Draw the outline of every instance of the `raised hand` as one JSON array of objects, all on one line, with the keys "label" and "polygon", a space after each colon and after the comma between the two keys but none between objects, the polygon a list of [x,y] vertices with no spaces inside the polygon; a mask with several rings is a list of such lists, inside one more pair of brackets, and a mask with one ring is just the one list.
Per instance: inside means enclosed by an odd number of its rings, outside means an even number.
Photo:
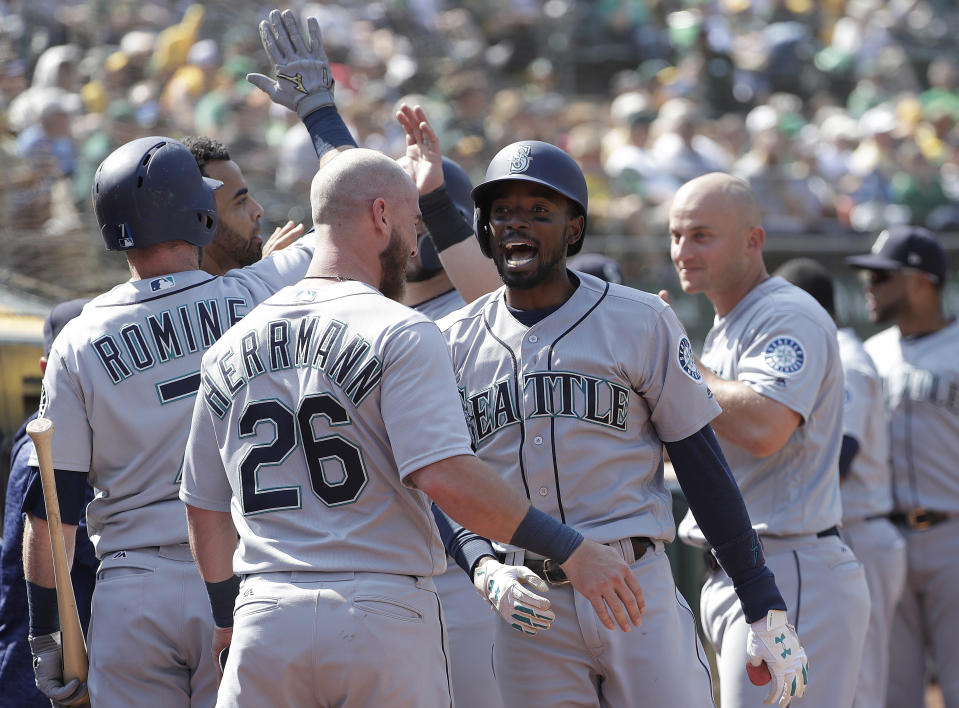
[{"label": "raised hand", "polygon": [[438,139],[421,106],[412,107],[402,103],[396,115],[406,134],[406,142],[407,146],[405,156],[398,161],[416,183],[420,195],[425,195],[443,186],[444,180],[442,165],[442,153]]},{"label": "raised hand", "polygon": [[269,19],[259,22],[259,31],[262,43],[271,63],[275,79],[258,73],[247,74],[249,82],[269,95],[273,101],[294,111],[302,118],[324,106],[334,105],[334,82],[318,22],[314,16],[307,19],[309,43],[302,36],[295,14],[288,9],[281,12],[275,9],[269,13]]}]

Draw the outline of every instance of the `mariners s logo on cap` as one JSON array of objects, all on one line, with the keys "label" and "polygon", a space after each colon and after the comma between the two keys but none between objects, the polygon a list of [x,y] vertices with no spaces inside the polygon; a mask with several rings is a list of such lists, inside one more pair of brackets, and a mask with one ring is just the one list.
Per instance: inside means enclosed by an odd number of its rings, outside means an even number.
[{"label": "mariners s logo on cap", "polygon": [[804,349],[798,341],[788,336],[782,336],[774,339],[765,347],[764,355],[765,361],[768,367],[775,372],[786,375],[791,375],[797,373],[802,369],[805,360]]},{"label": "mariners s logo on cap", "polygon": [[695,362],[690,342],[685,336],[680,339],[678,350],[678,361],[683,371],[687,376],[695,381],[700,382],[703,378]]},{"label": "mariners s logo on cap", "polygon": [[529,169],[531,157],[531,145],[521,145],[516,150],[511,157],[509,163],[509,174],[520,173],[524,173]]}]

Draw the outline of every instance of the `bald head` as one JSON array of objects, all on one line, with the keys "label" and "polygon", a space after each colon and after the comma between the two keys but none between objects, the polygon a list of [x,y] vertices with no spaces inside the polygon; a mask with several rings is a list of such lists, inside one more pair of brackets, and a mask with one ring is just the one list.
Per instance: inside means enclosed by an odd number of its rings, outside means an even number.
[{"label": "bald head", "polygon": [[693,179],[681,186],[674,196],[673,207],[713,212],[722,211],[734,216],[744,230],[761,226],[761,213],[759,205],[750,187],[744,180],[725,173],[714,172]]},{"label": "bald head", "polygon": [[753,287],[767,277],[761,253],[766,236],[761,226],[759,204],[745,181],[724,173],[710,173],[687,182],[676,192],[669,212],[670,254],[685,293],[705,293],[720,316],[724,315]]},{"label": "bald head", "polygon": [[335,229],[344,227],[356,220],[359,214],[366,212],[370,202],[378,198],[390,201],[416,199],[416,185],[396,161],[377,151],[358,148],[342,152],[319,170],[312,181],[310,198],[315,224],[328,226]]}]

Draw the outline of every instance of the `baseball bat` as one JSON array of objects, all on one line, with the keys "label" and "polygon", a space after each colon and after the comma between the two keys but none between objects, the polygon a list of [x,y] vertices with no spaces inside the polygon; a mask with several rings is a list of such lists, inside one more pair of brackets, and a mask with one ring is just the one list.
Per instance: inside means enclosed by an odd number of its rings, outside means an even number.
[{"label": "baseball bat", "polygon": [[53,423],[48,419],[39,417],[27,424],[26,431],[33,440],[38,457],[42,487],[53,558],[63,656],[63,672],[64,684],[75,678],[86,681],[88,672],[88,655],[81,627],[67,559],[52,459],[51,439],[53,432]]}]

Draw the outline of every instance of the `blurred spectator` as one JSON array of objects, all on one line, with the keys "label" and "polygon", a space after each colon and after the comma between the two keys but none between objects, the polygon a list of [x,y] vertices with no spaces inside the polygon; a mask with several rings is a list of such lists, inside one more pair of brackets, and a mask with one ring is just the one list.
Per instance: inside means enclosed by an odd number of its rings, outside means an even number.
[{"label": "blurred spectator", "polygon": [[[664,230],[663,211],[678,183],[713,170],[741,173],[764,198],[769,231],[872,232],[894,223],[923,222],[935,229],[954,228],[959,217],[959,5],[945,0],[625,0],[491,0],[330,3],[314,0],[296,6],[320,20],[342,115],[361,145],[397,155],[405,141],[392,115],[404,95],[427,107],[447,153],[479,180],[494,151],[519,137],[544,139],[575,152],[592,182],[595,233],[648,239],[642,250],[658,257],[652,240]],[[43,0],[0,7],[0,151],[7,165],[0,177],[0,208],[14,239],[37,244],[37,230],[75,218],[74,231],[89,230],[92,216],[85,206],[74,216],[60,203],[65,174],[72,174],[73,201],[85,205],[94,167],[115,144],[143,134],[208,134],[230,145],[271,220],[285,220],[300,203],[316,161],[301,125],[252,94],[244,76],[265,63],[255,23],[267,15],[272,3],[83,2]]]},{"label": "blurred spectator", "polygon": [[46,161],[51,158],[55,161],[59,176],[69,177],[73,175],[76,161],[76,150],[70,130],[70,119],[65,104],[65,94],[56,89],[52,89],[40,97],[37,104],[38,122],[28,126],[19,134],[17,142],[20,156],[30,161]]}]

